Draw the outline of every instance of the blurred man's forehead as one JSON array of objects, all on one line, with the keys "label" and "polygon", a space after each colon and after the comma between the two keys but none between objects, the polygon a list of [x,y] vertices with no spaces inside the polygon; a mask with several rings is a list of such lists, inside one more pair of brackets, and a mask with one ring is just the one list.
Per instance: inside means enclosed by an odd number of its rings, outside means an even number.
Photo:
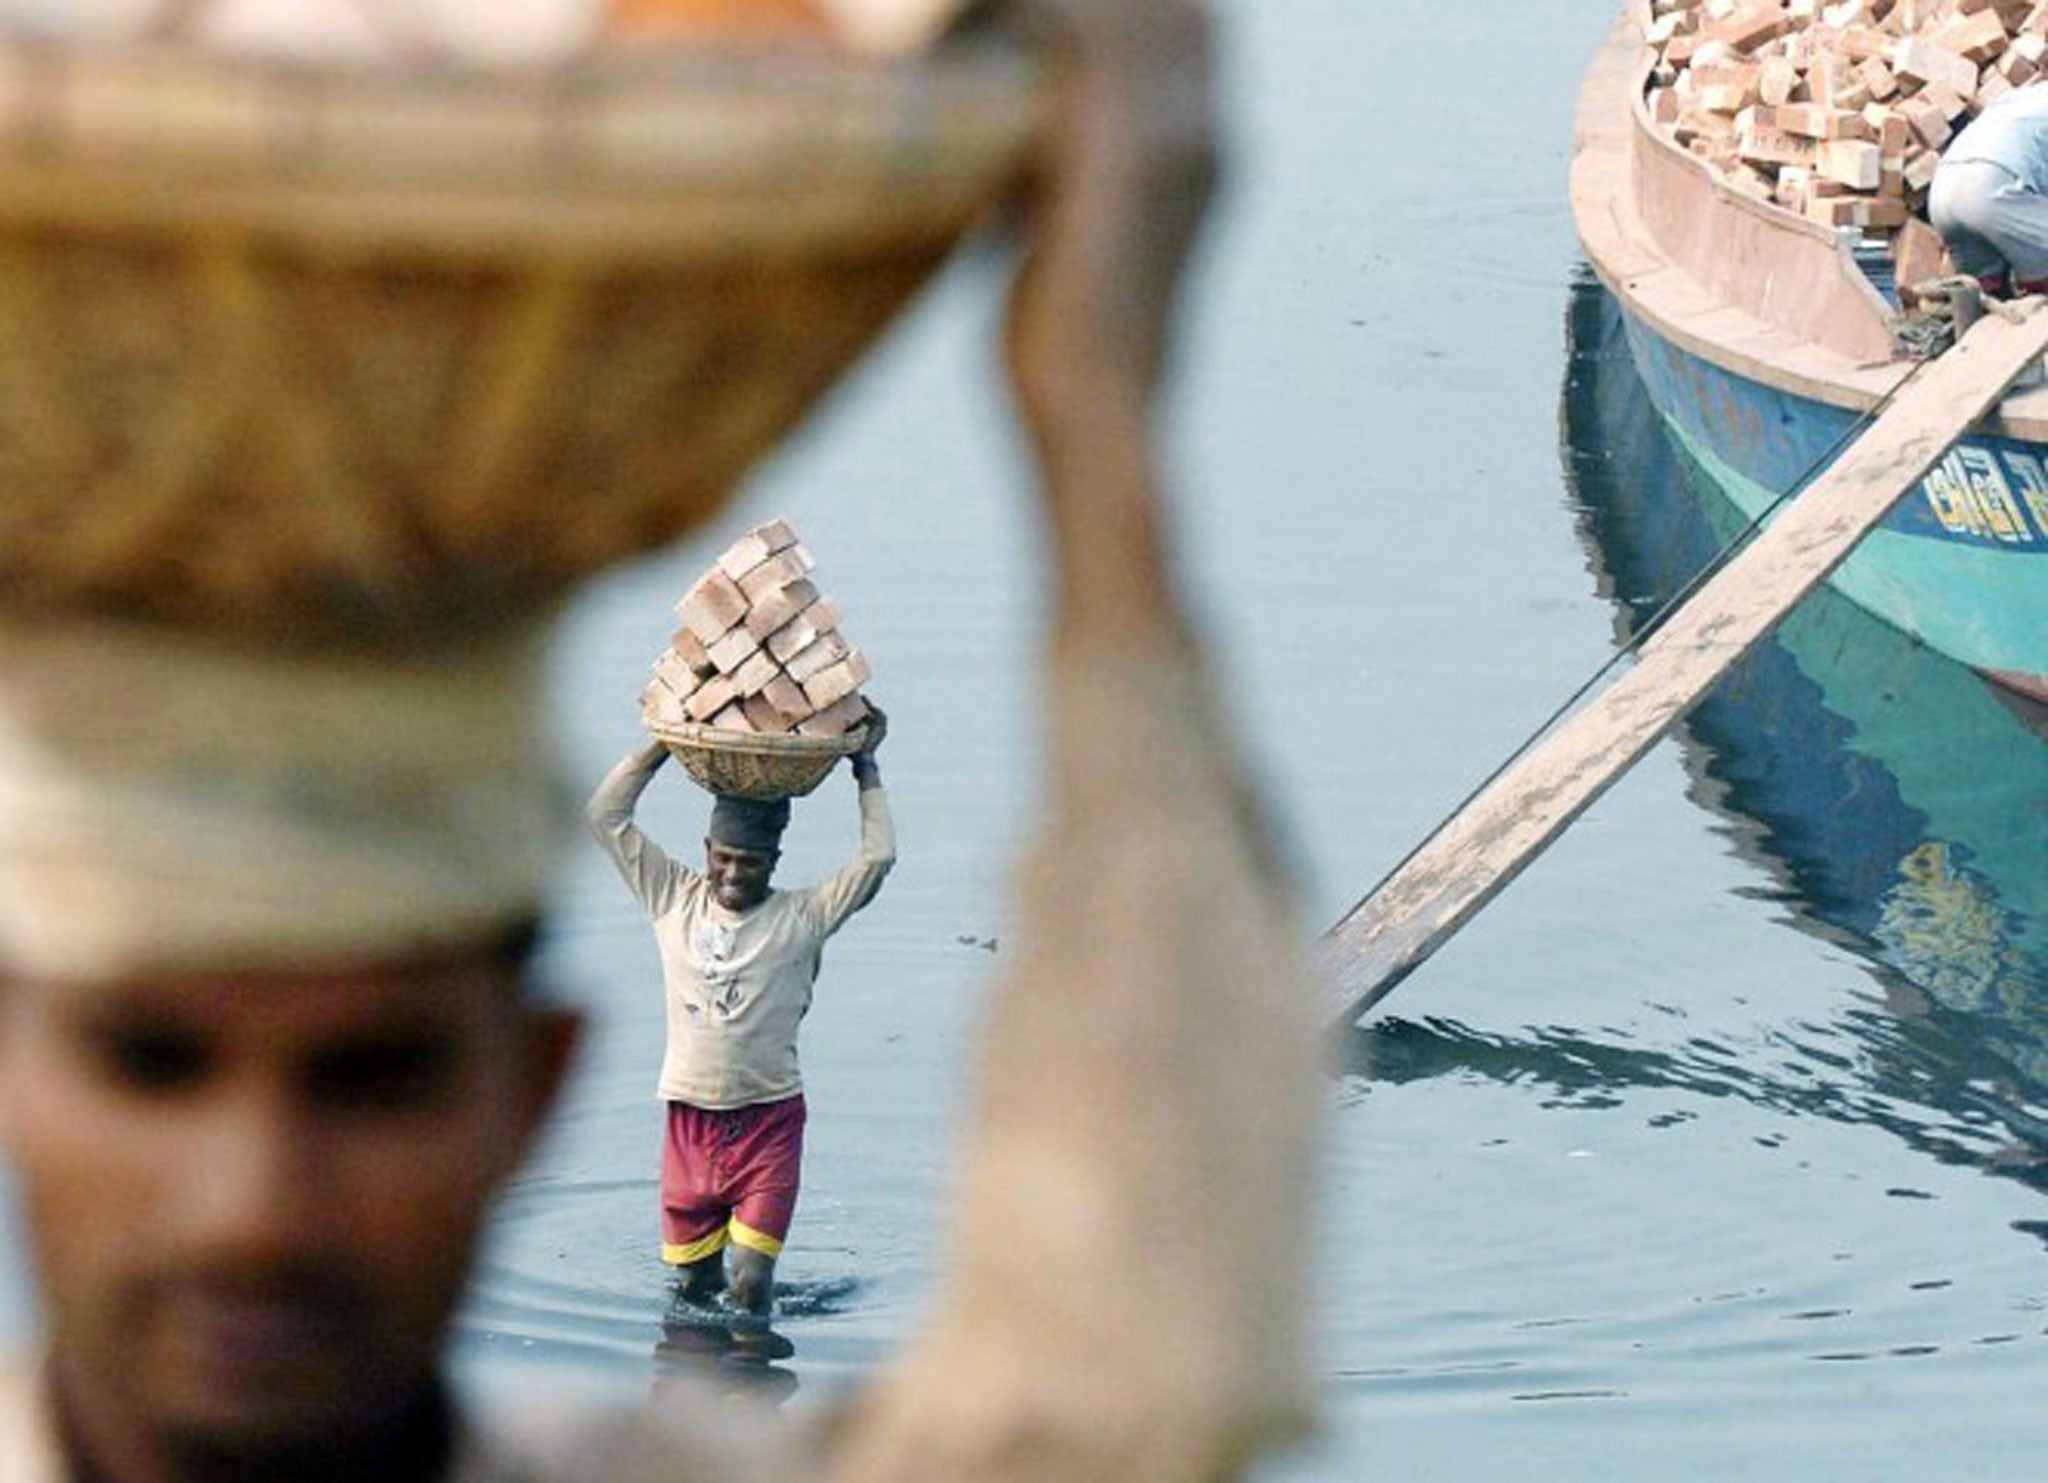
[{"label": "blurred man's forehead", "polygon": [[466,963],[382,970],[367,968],[311,973],[186,975],[143,977],[116,981],[32,979],[10,983],[3,994],[17,1012],[38,1015],[67,1028],[154,1023],[212,1036],[288,1045],[329,1038],[461,1026],[491,1015],[517,996],[502,970],[491,965]]}]

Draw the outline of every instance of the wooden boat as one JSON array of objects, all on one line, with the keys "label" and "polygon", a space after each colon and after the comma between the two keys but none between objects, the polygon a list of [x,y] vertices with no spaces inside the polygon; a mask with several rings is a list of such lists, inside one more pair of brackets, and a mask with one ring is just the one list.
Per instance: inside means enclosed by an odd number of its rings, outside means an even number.
[{"label": "wooden boat", "polygon": [[[1913,367],[1895,348],[1896,309],[1859,264],[1850,235],[1735,190],[1653,125],[1644,103],[1650,58],[1642,39],[1647,8],[1633,0],[1589,69],[1579,101],[1570,188],[1576,228],[1592,268],[1621,305],[1632,355],[1657,410],[1686,456],[1745,518],[1756,518],[1817,472]],[[1911,492],[1829,580],[1836,591],[1881,620],[2012,691],[2048,701],[2048,385],[2016,389]]]}]

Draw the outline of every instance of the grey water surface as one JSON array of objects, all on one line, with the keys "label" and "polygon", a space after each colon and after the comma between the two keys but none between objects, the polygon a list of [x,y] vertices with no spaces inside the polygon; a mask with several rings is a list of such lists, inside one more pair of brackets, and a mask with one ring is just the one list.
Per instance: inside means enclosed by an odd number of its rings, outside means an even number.
[{"label": "grey water surface", "polygon": [[[1271,1230],[1271,1259],[1312,1265],[1326,1412],[1322,1436],[1266,1473],[1290,1480],[2022,1479],[2041,1475],[2048,1427],[2048,730],[1928,655],[1822,601],[1378,1011],[1331,1082],[1324,1199],[1314,1228]],[[1578,75],[1613,19],[1604,0],[1479,0],[1422,8],[1348,0],[1236,0],[1223,8],[1232,183],[1193,289],[1172,427],[1181,553],[1245,738],[1301,867],[1307,921],[1334,920],[1552,711],[1721,534],[1642,406],[1600,295],[1584,278],[1565,200]],[[635,740],[635,697],[682,587],[736,531],[775,514],[797,523],[895,721],[885,758],[903,859],[882,897],[830,949],[804,1046],[813,1121],[779,1327],[797,1351],[768,1376],[802,1408],[842,1394],[914,1333],[946,1243],[945,1193],[985,989],[1008,949],[1010,863],[1033,826],[1039,541],[992,357],[1002,263],[986,250],[962,259],[709,533],[594,587],[569,616],[554,675],[563,756],[581,788]],[[585,848],[564,869],[545,958],[548,975],[598,1016],[594,1039],[545,1153],[505,1199],[456,1347],[462,1374],[487,1390],[539,1373],[636,1393],[677,1364],[688,1336],[667,1329],[653,1210],[661,1020],[652,940],[606,864]],[[838,776],[798,811],[784,873],[825,872],[854,841],[852,784]],[[681,846],[701,831],[701,800],[664,776],[643,820]],[[8,1335],[30,1322],[19,1291],[0,1300]],[[1214,1219],[1262,1221],[1218,1190]]]}]

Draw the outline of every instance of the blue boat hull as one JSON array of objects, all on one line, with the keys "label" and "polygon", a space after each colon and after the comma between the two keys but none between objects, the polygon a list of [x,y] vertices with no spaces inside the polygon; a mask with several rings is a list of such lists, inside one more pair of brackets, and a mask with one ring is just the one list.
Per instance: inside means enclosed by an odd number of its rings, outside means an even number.
[{"label": "blue boat hull", "polygon": [[[1902,500],[1831,577],[1829,585],[1858,606],[1944,655],[2022,693],[2048,698],[2048,446],[1993,437],[1971,437],[1951,450],[1932,474]],[[1631,354],[1655,409],[1685,453],[1747,522],[1756,519],[1826,466],[1860,426],[1854,413],[1734,374],[1665,340],[1634,316],[1623,315]]]}]

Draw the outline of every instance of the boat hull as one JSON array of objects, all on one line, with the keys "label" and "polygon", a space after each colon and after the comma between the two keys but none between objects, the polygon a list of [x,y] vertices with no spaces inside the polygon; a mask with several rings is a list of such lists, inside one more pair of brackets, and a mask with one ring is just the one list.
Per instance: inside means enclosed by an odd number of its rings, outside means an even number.
[{"label": "boat hull", "polygon": [[[2048,445],[1975,434],[1949,450],[1937,468],[1899,503],[1830,578],[1830,586],[1860,607],[1945,655],[2011,688],[2048,699]],[[1859,428],[1858,414],[1744,377],[1669,342],[1634,316],[1624,316],[1630,353],[1656,409],[1687,457],[1748,523],[1762,518],[1827,464]]]}]

